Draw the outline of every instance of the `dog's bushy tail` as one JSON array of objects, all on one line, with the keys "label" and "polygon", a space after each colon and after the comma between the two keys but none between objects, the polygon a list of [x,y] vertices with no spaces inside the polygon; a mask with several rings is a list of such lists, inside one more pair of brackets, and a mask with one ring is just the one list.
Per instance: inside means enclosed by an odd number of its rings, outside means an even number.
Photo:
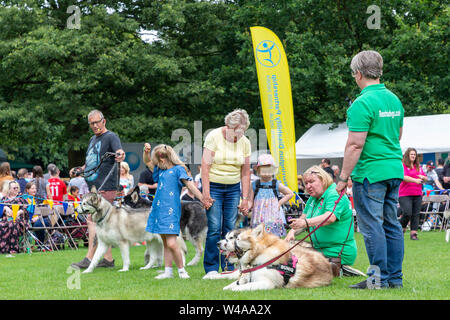
[{"label": "dog's bushy tail", "polygon": [[180,234],[177,238],[177,242],[180,248],[184,254],[185,256],[187,253],[187,247],[182,234],[180,230]]}]

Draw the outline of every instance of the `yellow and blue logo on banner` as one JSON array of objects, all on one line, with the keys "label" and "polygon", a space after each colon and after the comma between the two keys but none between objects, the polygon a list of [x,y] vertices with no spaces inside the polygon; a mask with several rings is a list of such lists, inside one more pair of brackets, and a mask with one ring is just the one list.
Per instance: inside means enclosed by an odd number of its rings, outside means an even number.
[{"label": "yellow and blue logo on banner", "polygon": [[264,122],[270,150],[272,155],[279,166],[279,170],[277,179],[294,191],[298,192],[297,177],[297,167],[295,147],[295,131],[291,87],[289,71],[287,60],[283,47],[278,37],[270,30],[265,27],[250,27],[251,32],[257,71]]}]

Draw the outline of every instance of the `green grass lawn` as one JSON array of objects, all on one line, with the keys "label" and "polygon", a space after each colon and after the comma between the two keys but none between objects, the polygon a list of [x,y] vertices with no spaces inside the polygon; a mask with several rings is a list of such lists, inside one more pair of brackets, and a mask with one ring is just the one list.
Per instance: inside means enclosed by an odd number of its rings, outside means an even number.
[{"label": "green grass lawn", "polygon": [[[18,254],[13,259],[0,254],[0,300],[13,299],[22,300],[45,299],[80,300],[97,299],[102,300],[106,299],[185,300],[343,300],[351,299],[356,300],[432,299],[445,300],[450,298],[449,263],[450,243],[445,243],[445,232],[419,232],[419,241],[409,241],[409,233],[405,234],[404,289],[376,290],[360,290],[348,289],[349,285],[363,280],[363,277],[343,278],[335,278],[331,286],[314,289],[282,289],[241,293],[230,292],[221,290],[231,281],[227,280],[201,280],[204,273],[202,263],[192,267],[186,267],[192,279],[181,280],[177,278],[162,280],[153,279],[158,274],[156,269],[143,271],[139,270],[143,263],[144,247],[131,247],[131,270],[124,273],[118,272],[122,264],[119,249],[113,248],[113,255],[116,260],[116,267],[112,269],[99,268],[90,274],[81,274],[73,273],[69,265],[82,259],[86,253],[86,249],[82,248],[76,251],[68,249],[57,252]],[[354,266],[362,271],[367,271],[368,261],[361,234],[355,234],[358,246],[358,256]],[[193,246],[188,242],[188,260],[194,256]]]}]

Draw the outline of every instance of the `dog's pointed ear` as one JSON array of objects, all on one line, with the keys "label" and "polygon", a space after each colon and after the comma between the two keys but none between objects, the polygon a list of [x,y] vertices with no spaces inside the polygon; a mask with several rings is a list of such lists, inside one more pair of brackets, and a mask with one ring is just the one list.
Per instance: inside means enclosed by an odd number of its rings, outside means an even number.
[{"label": "dog's pointed ear", "polygon": [[96,205],[99,205],[101,201],[101,197],[102,197],[99,193],[95,193],[95,195],[94,200]]},{"label": "dog's pointed ear", "polygon": [[262,223],[257,226],[257,227],[252,230],[252,234],[257,238],[258,238],[262,237],[265,231],[265,228],[264,223]]},{"label": "dog's pointed ear", "polygon": [[136,187],[132,192],[131,194],[131,198],[134,203],[137,203],[139,200],[140,194],[139,196],[140,190],[139,192],[139,187]]},{"label": "dog's pointed ear", "polygon": [[137,185],[136,185],[132,192],[133,194],[135,192],[140,193],[140,187]]},{"label": "dog's pointed ear", "polygon": [[91,193],[97,193],[97,189],[95,185],[92,185],[91,189],[90,190]]}]

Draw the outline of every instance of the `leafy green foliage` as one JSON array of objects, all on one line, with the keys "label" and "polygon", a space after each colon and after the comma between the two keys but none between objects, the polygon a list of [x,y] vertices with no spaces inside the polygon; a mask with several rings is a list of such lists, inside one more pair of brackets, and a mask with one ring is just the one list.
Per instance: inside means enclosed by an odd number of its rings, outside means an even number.
[{"label": "leafy green foliage", "polygon": [[[67,161],[67,153],[84,151],[90,135],[86,117],[89,111],[95,108],[103,111],[108,121],[107,127],[118,133],[123,142],[160,141],[170,143],[171,131],[183,127],[193,132],[194,120],[203,120],[203,130],[222,125],[225,114],[236,108],[245,108],[251,116],[251,128],[264,128],[249,27],[257,25],[264,26],[275,32],[283,43],[289,61],[297,138],[314,123],[344,122],[348,104],[346,99],[354,99],[359,91],[350,74],[349,65],[352,57],[362,49],[377,49],[384,57],[385,64],[383,80],[400,98],[404,105],[407,116],[450,112],[448,105],[449,10],[445,1],[435,0],[354,1],[346,0],[299,0],[285,1],[265,0],[211,1],[177,0],[125,0],[121,1],[71,0],[13,0],[0,3],[0,120],[2,124],[1,147],[18,160],[56,163],[63,168],[74,165],[73,160]],[[376,4],[381,11],[381,29],[369,29],[366,24],[368,18],[367,7]],[[75,4],[81,8],[81,29],[68,29],[66,24],[71,15],[65,10]],[[142,30],[156,34],[154,41],[145,43],[139,35]]]}]

